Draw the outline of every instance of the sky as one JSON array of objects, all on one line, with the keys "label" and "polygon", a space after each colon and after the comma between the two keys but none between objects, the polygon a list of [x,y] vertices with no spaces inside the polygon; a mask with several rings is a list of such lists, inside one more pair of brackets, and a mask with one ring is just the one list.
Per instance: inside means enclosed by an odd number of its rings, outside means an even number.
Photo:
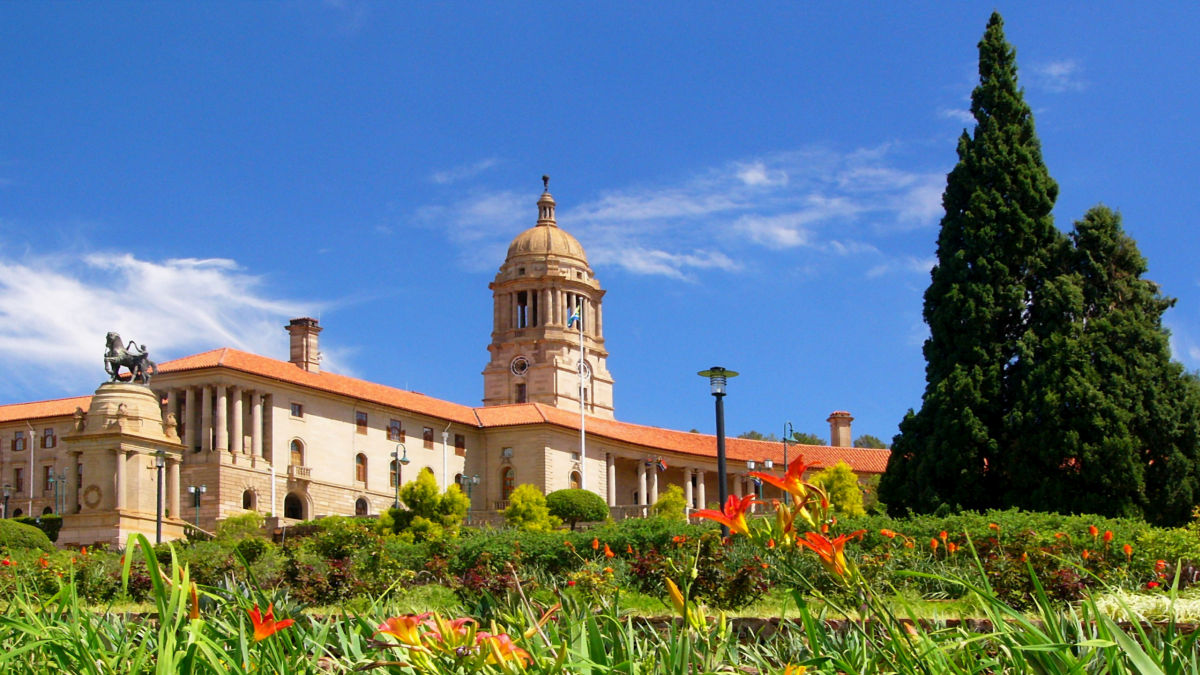
[{"label": "sky", "polygon": [[890,440],[907,409],[919,407],[924,385],[922,295],[929,282],[944,188],[977,77],[977,45],[993,7],[1002,14],[1051,175],[1061,187],[1054,218],[1064,231],[1098,202],[1117,208],[1165,294],[1179,299],[1166,316],[1175,357],[1190,370],[1200,369],[1200,231],[1191,220],[1198,212],[1200,68],[1197,3],[815,3],[615,2],[409,3],[299,0],[284,2],[0,2],[0,373],[0,404],[86,394],[105,379],[102,362],[106,331],[146,345],[157,362],[226,346],[287,360],[286,320],[306,314],[320,318],[324,369],[478,406],[493,314],[489,286],[513,237],[534,224],[542,174],[549,174],[560,226],[580,239],[605,293],[604,327],[618,420],[711,433],[716,426],[707,383],[695,373],[716,364],[739,372],[725,399],[728,433],[806,431],[828,438],[828,413],[850,410],[855,432]]}]

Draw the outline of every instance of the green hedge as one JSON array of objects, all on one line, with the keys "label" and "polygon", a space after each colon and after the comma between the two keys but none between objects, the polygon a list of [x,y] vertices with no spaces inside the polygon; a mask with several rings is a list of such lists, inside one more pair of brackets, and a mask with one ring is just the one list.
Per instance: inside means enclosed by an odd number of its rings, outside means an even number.
[{"label": "green hedge", "polygon": [[18,522],[19,519],[0,519],[0,546],[6,550],[16,550],[35,549],[48,552],[56,550],[45,532],[32,525]]}]

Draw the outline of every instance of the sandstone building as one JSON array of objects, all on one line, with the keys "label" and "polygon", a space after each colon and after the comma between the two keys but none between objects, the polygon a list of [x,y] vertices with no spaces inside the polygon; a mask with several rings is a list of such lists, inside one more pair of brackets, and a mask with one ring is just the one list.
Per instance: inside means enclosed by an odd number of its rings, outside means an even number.
[{"label": "sandstone building", "polygon": [[[485,517],[503,506],[515,486],[530,482],[545,492],[581,486],[604,497],[616,517],[642,515],[667,484],[681,485],[691,509],[718,501],[715,437],[617,421],[603,333],[602,290],[578,241],[556,225],[555,201],[547,189],[539,198],[537,224],[516,236],[493,282],[493,327],[483,379],[483,406],[468,406],[321,370],[318,321],[307,317],[291,320],[288,362],[225,347],[160,364],[149,393],[138,385],[108,383],[91,396],[0,406],[0,473],[4,486],[6,515],[63,513],[65,543],[122,542],[126,533],[154,526],[160,460],[168,528],[164,538],[178,537],[188,522],[210,531],[218,520],[250,510],[290,521],[335,514],[377,514],[393,505],[396,486],[428,467],[443,487],[459,483],[470,496],[474,517]],[[838,410],[829,416],[832,446],[789,446],[791,459],[799,452],[817,469],[845,460],[860,476],[884,471],[888,451],[849,447],[851,414]],[[782,472],[783,443],[727,439],[729,493],[739,495],[755,489],[749,464],[769,460]],[[132,525],[118,529],[113,513]]]}]

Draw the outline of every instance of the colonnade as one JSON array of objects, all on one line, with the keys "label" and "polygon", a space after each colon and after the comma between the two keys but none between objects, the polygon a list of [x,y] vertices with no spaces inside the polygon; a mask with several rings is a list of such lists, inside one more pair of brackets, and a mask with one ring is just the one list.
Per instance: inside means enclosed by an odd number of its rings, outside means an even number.
[{"label": "colonnade", "polygon": [[[234,385],[217,384],[168,389],[166,412],[176,414],[181,426],[183,444],[189,449],[207,451],[227,451],[236,454],[248,454],[256,458],[263,458],[266,429],[264,425],[264,406],[271,406],[270,394]],[[249,404],[249,427],[250,447],[245,446],[247,400]]]},{"label": "colonnade", "polygon": [[[494,325],[512,329],[540,326],[565,326],[576,303],[580,303],[582,307],[584,330],[588,335],[602,335],[602,313],[600,304],[591,302],[587,295],[557,288],[531,288],[514,290],[506,293],[499,293],[494,296]],[[525,296],[522,305],[520,294]]]},{"label": "colonnade", "polygon": [[[637,462],[637,506],[649,506],[658,501],[660,489],[660,473],[654,465],[656,460],[649,458],[632,458],[606,453],[606,500],[609,507],[623,506],[619,502],[616,463],[618,459],[628,459]],[[682,487],[686,505],[689,510],[707,508],[708,500],[706,481],[707,474],[711,469],[685,466],[675,470],[682,471]],[[728,476],[731,494],[740,498],[755,491],[754,479],[747,474],[732,474]]]}]

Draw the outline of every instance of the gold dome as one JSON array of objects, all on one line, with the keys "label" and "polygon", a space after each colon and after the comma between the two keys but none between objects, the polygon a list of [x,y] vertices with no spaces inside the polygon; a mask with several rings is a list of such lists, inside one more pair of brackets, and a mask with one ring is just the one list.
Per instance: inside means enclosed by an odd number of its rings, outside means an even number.
[{"label": "gold dome", "polygon": [[516,236],[509,246],[506,259],[511,260],[515,257],[533,256],[537,257],[548,256],[571,258],[587,264],[586,254],[578,240],[557,226],[555,215],[555,202],[548,190],[548,177],[543,177],[547,187],[538,200],[539,214],[537,224]]}]

